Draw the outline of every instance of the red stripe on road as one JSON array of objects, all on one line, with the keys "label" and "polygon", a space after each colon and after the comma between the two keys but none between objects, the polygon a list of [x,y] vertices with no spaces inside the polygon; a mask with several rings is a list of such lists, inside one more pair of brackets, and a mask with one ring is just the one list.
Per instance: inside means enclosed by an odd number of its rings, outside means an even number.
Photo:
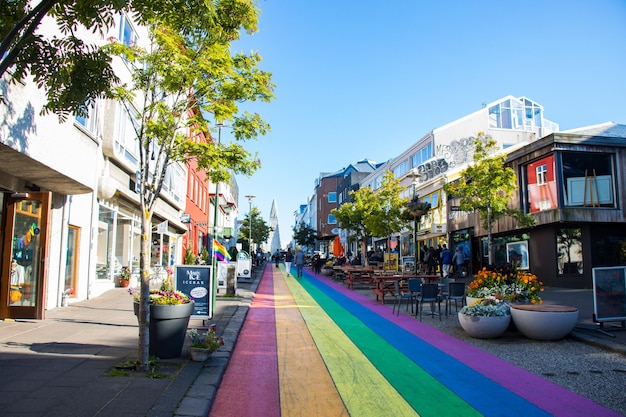
[{"label": "red stripe on road", "polygon": [[266,268],[242,328],[224,376],[219,386],[215,400],[209,414],[210,417],[280,417],[280,408],[278,374],[276,335],[272,270]]}]

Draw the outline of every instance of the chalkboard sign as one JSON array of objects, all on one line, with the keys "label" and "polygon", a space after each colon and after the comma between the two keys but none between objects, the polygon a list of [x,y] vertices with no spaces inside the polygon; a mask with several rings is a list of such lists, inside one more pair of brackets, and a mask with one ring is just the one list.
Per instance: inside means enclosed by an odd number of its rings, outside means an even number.
[{"label": "chalkboard sign", "polygon": [[626,320],[626,267],[622,266],[618,267],[605,267],[593,268],[594,317],[594,321],[598,322],[611,321],[622,321]]},{"label": "chalkboard sign", "polygon": [[175,265],[176,289],[193,298],[195,303],[193,316],[212,318],[213,312],[213,283],[211,271],[212,267],[209,265]]}]

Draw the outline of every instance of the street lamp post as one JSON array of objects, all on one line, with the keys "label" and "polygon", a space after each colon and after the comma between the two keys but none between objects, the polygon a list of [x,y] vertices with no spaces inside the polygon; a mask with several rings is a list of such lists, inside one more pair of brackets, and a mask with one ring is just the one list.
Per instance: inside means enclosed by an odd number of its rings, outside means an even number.
[{"label": "street lamp post", "polygon": [[[215,183],[215,192],[213,224],[212,234],[211,235],[212,239],[217,240],[218,229],[217,222],[218,218],[219,202],[219,181]],[[217,284],[217,261],[215,255],[215,246],[213,241],[211,243],[212,252],[211,250],[212,258],[211,256],[212,273],[214,285],[214,289]],[[219,147],[221,143],[221,129],[226,126],[221,122],[219,122],[215,124],[218,129],[218,134],[217,147]]]},{"label": "street lamp post", "polygon": [[[418,261],[422,261],[418,259],[417,235],[417,219],[418,218],[414,217],[413,239],[414,247],[414,261],[415,269],[417,272]],[[419,175],[415,169],[411,170],[412,186],[412,198],[416,198],[416,192]]]},{"label": "street lamp post", "polygon": [[254,195],[246,195],[245,197],[248,199],[249,203],[249,245],[250,255],[252,259],[254,259],[253,255],[252,240],[252,212],[251,214],[252,206],[252,202],[255,197]]}]

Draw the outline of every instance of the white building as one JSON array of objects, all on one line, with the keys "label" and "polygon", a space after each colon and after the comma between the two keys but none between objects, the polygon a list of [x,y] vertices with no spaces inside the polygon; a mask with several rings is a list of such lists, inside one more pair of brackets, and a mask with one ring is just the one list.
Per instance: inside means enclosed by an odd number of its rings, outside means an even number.
[{"label": "white building", "polygon": [[[4,248],[1,259],[0,318],[43,318],[46,310],[63,305],[63,294],[70,294],[73,299],[84,299],[96,296],[115,286],[115,278],[123,266],[130,266],[134,274],[138,273],[140,222],[139,197],[135,190],[138,155],[136,136],[130,126],[130,115],[116,102],[100,101],[91,110],[89,117],[72,119],[62,124],[55,115],[40,115],[45,96],[32,82],[9,84],[6,77],[1,83],[6,101],[0,104],[1,125],[0,130],[0,201],[2,223],[7,226],[0,231]],[[185,206],[187,175],[185,165],[175,165],[169,170],[154,215],[151,262],[156,273],[181,258],[181,237],[187,230],[180,218]],[[121,14],[115,27],[102,36],[86,31],[83,38],[100,44],[111,36],[125,43],[141,44],[147,42],[147,32],[134,24],[128,16]],[[118,58],[114,63],[115,72],[123,79],[129,77],[127,66]],[[23,272],[23,278],[11,280],[11,263],[14,258]],[[55,30],[52,20],[45,18],[41,33],[53,34]]]},{"label": "white building", "polygon": [[[375,189],[381,186],[384,171],[391,170],[396,178],[401,179],[401,184],[405,186],[404,197],[411,198],[415,192],[421,200],[431,203],[430,213],[423,217],[417,233],[418,248],[448,244],[446,200],[443,195],[443,183],[454,179],[463,168],[474,159],[470,141],[479,132],[483,132],[493,137],[503,150],[521,147],[553,132],[558,132],[560,126],[544,118],[544,111],[541,105],[525,97],[517,98],[509,95],[486,105],[479,110],[429,132],[398,156],[390,160],[366,178],[361,184]],[[406,230],[398,235],[400,256],[407,255],[414,256],[415,252],[412,231]],[[462,247],[471,238],[460,230],[456,235],[449,238]],[[387,238],[381,237],[375,245],[385,247]]]}]

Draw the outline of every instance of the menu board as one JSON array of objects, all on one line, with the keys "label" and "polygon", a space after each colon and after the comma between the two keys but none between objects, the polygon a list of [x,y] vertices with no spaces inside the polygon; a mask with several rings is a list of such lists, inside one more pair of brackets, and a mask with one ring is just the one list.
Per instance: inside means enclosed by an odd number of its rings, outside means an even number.
[{"label": "menu board", "polygon": [[593,268],[593,284],[594,306],[594,321],[598,322],[611,321],[622,321],[626,320],[626,266],[619,266],[617,267],[605,267]]},{"label": "menu board", "polygon": [[176,285],[176,289],[193,298],[195,303],[193,316],[212,318],[213,312],[213,281],[211,272],[212,268],[210,265],[177,265],[175,269]]}]

